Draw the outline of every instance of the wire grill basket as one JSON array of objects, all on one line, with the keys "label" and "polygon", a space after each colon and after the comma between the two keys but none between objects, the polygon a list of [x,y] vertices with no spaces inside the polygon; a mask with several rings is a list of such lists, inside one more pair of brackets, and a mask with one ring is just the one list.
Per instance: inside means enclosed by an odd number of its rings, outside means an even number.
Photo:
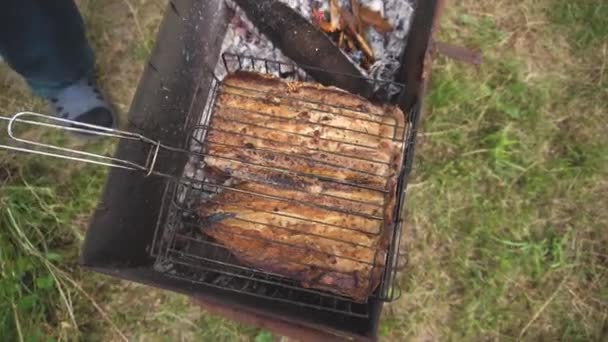
[{"label": "wire grill basket", "polygon": [[[368,315],[367,304],[358,304],[347,298],[326,292],[302,287],[297,281],[247,266],[238,261],[225,247],[202,234],[199,229],[205,226],[205,220],[220,220],[224,217],[200,218],[196,212],[201,205],[213,203],[214,196],[224,191],[244,192],[238,188],[220,183],[202,173],[206,151],[206,137],[210,129],[209,125],[221,83],[218,77],[213,85],[210,95],[194,100],[193,111],[200,110],[200,114],[191,113],[198,123],[193,129],[187,146],[194,154],[187,166],[184,177],[168,184],[163,203],[163,213],[156,231],[152,252],[156,259],[157,269],[167,272],[174,277],[242,293],[286,303],[354,316],[364,317]],[[224,74],[245,70],[274,75],[289,80],[310,81],[304,69],[290,64],[243,56],[223,54]],[[395,281],[399,260],[399,243],[401,220],[400,210],[402,198],[398,195],[398,206],[394,219],[390,246],[386,252],[385,270],[382,280],[372,297],[388,302],[395,299],[401,294]],[[392,140],[402,142],[405,154],[413,133],[408,121],[408,126],[396,130]],[[339,210],[335,208],[325,208],[317,204],[304,202],[292,199],[270,197],[272,200],[292,202],[328,210]],[[375,80],[368,81],[381,91],[383,87],[402,88],[399,84]],[[405,167],[399,179],[398,194],[403,193],[407,171]],[[378,260],[370,261],[354,260],[352,261],[371,264],[370,278]],[[226,232],[247,239],[261,239],[244,233]],[[253,198],[269,198],[263,193],[247,192]],[[271,226],[274,230],[289,232],[289,227]],[[281,152],[256,149],[258,153],[279,153]],[[381,217],[370,215],[369,219],[382,220]],[[345,185],[366,187],[362,185],[348,183]],[[356,229],[356,227],[338,227],[342,229]],[[307,248],[302,246],[289,245],[293,248]],[[355,248],[376,248],[362,245]],[[273,244],[282,243],[275,241],[264,241]],[[241,204],[242,209],[247,209],[247,204]],[[300,100],[299,105],[307,105]],[[332,182],[338,182],[334,179],[326,180]],[[259,164],[252,167],[264,167]],[[256,225],[260,222],[248,222]],[[295,219],[306,221],[300,217]],[[380,253],[375,253],[376,259]]]},{"label": "wire grill basket", "polygon": [[[223,54],[220,66],[213,72],[214,78],[210,93],[204,94],[197,91],[190,110],[192,131],[183,147],[172,147],[138,134],[84,124],[80,124],[35,113],[20,113],[10,118],[1,117],[9,122],[8,135],[22,146],[0,145],[1,148],[125,169],[140,171],[146,176],[160,176],[168,179],[150,253],[155,261],[155,269],[171,277],[203,285],[270,299],[279,302],[357,317],[367,317],[369,313],[367,303],[356,303],[347,298],[323,291],[303,287],[295,280],[270,272],[265,272],[243,264],[225,247],[202,234],[200,230],[209,220],[222,219],[222,217],[201,218],[196,213],[201,204],[212,202],[217,193],[241,190],[216,181],[204,174],[202,166],[209,155],[206,140],[211,119],[223,76],[239,70],[247,70],[276,76],[287,80],[312,81],[305,71],[315,69],[260,58]],[[384,266],[383,276],[372,297],[377,300],[390,301],[398,298],[401,292],[396,284],[396,274],[403,258],[399,252],[399,246],[406,181],[412,162],[418,107],[409,111],[404,128],[395,126],[393,140],[403,144],[404,165],[398,179],[397,198],[391,229],[390,243],[384,253],[376,253],[373,261],[352,260],[370,263],[370,277],[378,263],[376,259],[380,254],[387,259],[379,263]],[[138,163],[21,138],[15,132],[14,128],[18,123],[99,135],[119,140],[135,140],[149,146],[149,153],[144,163]],[[161,152],[185,154],[189,160],[182,175],[170,175],[157,170],[157,156]],[[394,102],[395,98],[387,95],[401,92],[404,86],[393,82],[367,79],[355,76],[338,75],[342,77],[352,77],[354,81],[367,83],[375,89],[382,102]],[[322,210],[338,210],[295,198],[270,198],[277,201],[295,201]],[[368,220],[382,220],[382,215],[362,214]],[[268,197],[268,195],[253,192],[246,195]],[[375,248],[352,243],[355,248]],[[272,150],[260,150],[259,153],[280,153]],[[343,185],[366,187],[366,185],[347,183]],[[323,181],[339,182],[327,176]],[[335,108],[328,104],[325,109],[331,112]],[[305,106],[307,101],[292,99]],[[251,239],[255,237],[244,234],[241,238]],[[277,227],[270,228],[288,231],[286,227]],[[356,227],[338,227],[342,229],[356,229]],[[275,170],[275,172],[287,172],[290,170]],[[339,165],[328,165],[332,167],[343,167]],[[266,243],[280,243],[274,240]],[[266,167],[260,164],[253,167]]]}]

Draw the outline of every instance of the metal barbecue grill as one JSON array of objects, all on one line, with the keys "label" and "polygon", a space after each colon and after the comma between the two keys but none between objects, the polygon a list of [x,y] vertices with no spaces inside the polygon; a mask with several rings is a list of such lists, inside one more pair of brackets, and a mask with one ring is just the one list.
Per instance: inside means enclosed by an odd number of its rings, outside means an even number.
[{"label": "metal barbecue grill", "polygon": [[[62,130],[74,130],[84,132],[84,128],[67,127],[53,122],[77,123],[33,113],[21,113],[13,117],[8,123],[8,133],[13,139],[39,149],[31,149],[31,153],[59,152],[55,157],[107,166],[141,171],[145,178],[152,175],[170,178],[162,201],[161,214],[157,221],[150,255],[155,258],[155,269],[166,274],[170,277],[291,304],[358,317],[369,317],[367,304],[354,303],[350,299],[322,291],[304,288],[297,281],[247,266],[236,260],[230,251],[202,235],[199,230],[209,223],[197,216],[197,209],[209,203],[218,203],[212,198],[224,190],[246,193],[254,197],[268,198],[287,203],[294,202],[331,211],[341,211],[337,208],[243,190],[216,181],[199,172],[204,169],[204,156],[245,162],[208,153],[206,138],[222,80],[214,74],[211,90],[208,94],[199,93],[194,99],[189,117],[200,124],[195,125],[183,146],[171,147],[135,134],[97,127],[98,131],[91,134],[120,139],[138,139],[150,145],[145,164],[139,164],[129,161],[19,138],[14,128],[20,124],[35,125]],[[373,262],[353,259],[345,256],[326,253],[328,257],[343,258],[371,266],[368,277],[372,277],[378,264],[378,252],[386,252],[387,259],[381,262],[385,269],[380,285],[373,295],[374,300],[393,301],[401,293],[395,283],[398,258],[402,210],[397,206],[391,227],[393,231],[389,249],[385,250],[324,236],[319,237],[376,251]],[[245,70],[278,76],[288,80],[314,81],[304,70],[313,68],[248,56],[243,56],[225,53],[221,57],[226,74]],[[189,159],[183,175],[170,175],[159,171],[157,160],[161,151],[185,156]],[[407,153],[405,148],[413,139],[410,120],[406,120],[406,127],[395,126],[393,141],[401,142],[403,147],[402,153]],[[387,190],[311,174],[300,174],[303,176],[381,192],[388,196]],[[403,89],[403,85],[394,82],[366,79],[379,93],[386,94],[382,88]],[[320,252],[314,248],[271,240],[263,240],[267,243]],[[353,109],[326,104],[329,115],[343,115],[341,109],[346,112]],[[281,213],[268,212],[268,214],[283,216],[314,224],[330,224]],[[260,153],[281,154],[286,153],[262,148],[250,147]],[[398,188],[403,189],[406,175],[405,168],[399,177]],[[358,214],[362,217],[383,222],[383,216]],[[335,228],[361,232],[358,228],[334,224]],[[231,233],[247,239],[262,239],[245,233]],[[265,225],[288,233],[290,228]],[[291,158],[309,160],[309,157],[287,154]],[[291,99],[306,108],[307,100]],[[271,168],[282,173],[291,173],[291,170]],[[251,167],[272,168],[267,166],[248,163]],[[362,201],[363,205],[374,206],[379,205]],[[277,185],[281,184],[266,180],[266,184]],[[247,209],[247,204],[241,204],[242,209]],[[367,162],[380,163],[371,159]],[[242,146],[228,146],[236,149]],[[335,168],[344,166],[332,164]],[[381,235],[382,230],[373,235]],[[336,152],[322,151],[331,154]]]},{"label": "metal barbecue grill", "polygon": [[[410,39],[403,59],[402,72],[398,79],[401,83],[366,79],[356,75],[325,71],[316,66],[308,66],[296,58],[298,65],[249,56],[218,54],[227,24],[225,16],[218,14],[227,11],[222,0],[205,1],[172,1],[157,39],[157,44],[141,82],[132,107],[127,131],[98,128],[95,134],[118,140],[118,149],[113,157],[22,139],[17,132],[20,125],[36,125],[54,129],[81,131],[85,129],[65,126],[70,122],[33,113],[21,113],[9,118],[9,135],[20,144],[1,147],[112,167],[104,193],[88,231],[82,253],[82,263],[90,269],[110,275],[188,294],[212,311],[292,336],[317,340],[376,340],[382,302],[398,299],[401,292],[396,283],[400,262],[405,259],[398,252],[407,177],[411,169],[418,116],[425,75],[422,70],[436,8],[434,0],[419,6],[412,29],[417,36]],[[269,74],[290,80],[313,81],[312,75],[325,81],[356,85],[351,89],[385,103],[398,103],[406,114],[405,127],[397,131],[392,140],[403,143],[404,165],[398,180],[396,205],[390,241],[381,282],[365,304],[327,292],[303,287],[299,282],[271,272],[264,272],[241,263],[228,249],[199,232],[205,223],[222,217],[198,217],[197,208],[212,201],[215,194],[226,191],[244,191],[215,181],[200,171],[208,153],[206,137],[221,82],[215,71],[219,62],[228,74],[243,69]],[[329,210],[338,210],[321,204],[300,201],[304,205]],[[306,100],[289,98],[301,106],[306,107]],[[271,198],[278,201],[299,201],[298,198]],[[281,153],[270,149],[258,148],[260,153]],[[329,104],[323,104],[334,115],[339,112]],[[338,180],[303,174],[330,182]],[[250,196],[264,197],[269,195],[251,192]],[[367,215],[366,219],[381,220],[378,216]],[[271,227],[289,233],[288,227]],[[348,231],[358,227],[338,227]],[[358,248],[372,247],[350,243]],[[290,172],[276,168],[275,172]],[[371,269],[377,267],[374,259]],[[290,155],[294,158],[310,158]]]},{"label": "metal barbecue grill", "polygon": [[[293,199],[282,198],[246,191],[222,184],[203,175],[189,175],[170,183],[163,200],[163,215],[157,225],[152,251],[159,269],[170,270],[171,277],[204,283],[208,285],[292,304],[349,315],[368,317],[367,305],[352,303],[349,299],[321,291],[303,288],[296,281],[248,267],[237,261],[223,246],[205,238],[198,230],[205,226],[205,221],[197,217],[197,210],[206,203],[214,203],[213,196],[223,191],[245,192],[253,197],[269,198],[284,202],[299,202]],[[219,157],[204,152],[208,144],[205,140],[213,111],[214,103],[219,91],[220,80],[215,77],[210,96],[203,94],[195,98],[193,108],[203,108],[202,113],[191,113],[193,120],[204,124],[195,126],[186,145],[193,153],[188,166],[192,170],[203,170],[204,162],[202,156]],[[281,75],[289,80],[312,81],[304,70],[308,67],[298,67],[292,64],[282,63],[254,57],[225,54],[221,58],[228,74],[244,69],[267,74]],[[396,299],[400,292],[395,285],[395,274],[397,269],[401,215],[402,211],[397,206],[392,237],[385,268],[385,275],[373,297],[380,300],[389,301]],[[403,128],[398,136],[394,136],[392,140],[402,142],[404,147],[413,139],[412,130]],[[369,80],[379,87],[394,87],[401,89],[402,85],[392,82]],[[316,224],[324,224],[321,222],[294,217],[286,213],[268,213],[275,215],[285,216]],[[299,201],[300,204],[335,211],[340,209]],[[281,244],[300,249],[314,249],[266,239],[266,243]],[[356,262],[371,264],[369,278],[377,265],[376,259],[373,263],[351,259]],[[261,153],[281,154],[281,152],[251,147]],[[404,170],[399,178],[399,183],[402,190],[406,174]],[[245,233],[239,234],[240,238],[261,239]],[[349,243],[360,248],[374,249],[368,246],[357,245],[340,239],[340,243]],[[357,227],[336,226],[336,228],[356,231]],[[271,226],[288,234],[290,228]],[[383,221],[382,217],[361,215],[368,218]],[[363,185],[345,182],[351,186],[370,188]],[[295,100],[304,107],[307,101]],[[344,256],[327,254],[332,257],[348,258]],[[304,174],[308,177],[321,178],[320,176]],[[252,167],[266,167],[252,163]],[[247,204],[236,205],[246,209]],[[290,155],[291,158],[308,158]],[[340,182],[330,178],[328,182]],[[290,172],[290,170],[277,170],[281,172]],[[333,110],[334,116],[339,111]]]}]

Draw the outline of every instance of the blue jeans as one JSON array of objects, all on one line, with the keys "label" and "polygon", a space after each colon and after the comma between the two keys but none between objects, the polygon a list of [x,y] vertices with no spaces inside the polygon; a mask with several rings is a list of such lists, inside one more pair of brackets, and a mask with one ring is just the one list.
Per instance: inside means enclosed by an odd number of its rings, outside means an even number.
[{"label": "blue jeans", "polygon": [[0,0],[0,54],[13,69],[24,77],[35,94],[48,98],[54,96],[57,92],[82,78],[92,71],[94,64],[94,55],[85,37],[83,21],[73,0]]}]

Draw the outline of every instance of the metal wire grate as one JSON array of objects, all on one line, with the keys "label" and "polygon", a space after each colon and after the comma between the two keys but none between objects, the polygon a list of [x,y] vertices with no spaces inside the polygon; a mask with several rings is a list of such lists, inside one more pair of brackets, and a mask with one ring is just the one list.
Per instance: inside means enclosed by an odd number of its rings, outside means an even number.
[{"label": "metal wire grate", "polygon": [[[307,219],[290,212],[269,212],[265,214],[281,216],[290,220],[304,221],[373,236],[383,234],[384,223],[380,204],[367,201],[348,199],[337,196],[330,199],[334,205],[311,202],[305,193],[294,192],[287,196],[278,196],[258,191],[243,190],[231,184],[225,184],[204,173],[205,158],[225,159],[253,168],[261,168],[279,176],[275,178],[255,179],[250,172],[239,175],[243,180],[272,186],[281,185],[281,174],[286,173],[304,179],[310,177],[339,186],[377,192],[386,198],[388,190],[384,187],[358,183],[332,177],[309,174],[258,163],[250,163],[237,158],[229,158],[209,151],[208,135],[211,129],[210,122],[218,95],[222,91],[220,78],[216,77],[210,94],[200,94],[191,106],[192,116],[196,123],[186,147],[193,152],[183,177],[168,182],[151,252],[156,259],[156,269],[172,277],[223,289],[315,309],[338,313],[350,316],[367,317],[367,304],[358,304],[347,298],[327,292],[302,287],[298,281],[270,272],[265,272],[243,264],[225,247],[200,232],[201,228],[220,217],[201,217],[197,214],[201,204],[215,204],[217,194],[234,192],[242,196],[289,205],[295,204],[319,211],[329,211],[352,215],[367,222],[379,222],[377,232],[354,227]],[[394,286],[399,260],[399,242],[403,196],[408,168],[404,167],[400,175],[397,190],[397,205],[391,228],[390,245],[384,249],[319,234],[316,238],[330,240],[362,250],[373,252],[373,260],[360,260],[344,255],[327,255],[338,258],[348,258],[351,262],[365,264],[370,273],[369,278],[380,264],[384,269],[382,280],[373,295],[374,299],[389,301],[397,298],[401,292]],[[274,75],[289,80],[311,81],[304,69],[293,65],[252,57],[224,54],[222,58],[224,74],[245,70]],[[406,126],[389,125],[393,131],[391,141],[402,143],[404,155],[413,144],[413,130],[409,124],[413,116],[406,120]],[[285,156],[303,163],[313,161],[326,167],[346,169],[365,177],[383,177],[387,175],[381,171],[366,172],[335,163],[320,161],[310,157],[290,154]],[[358,115],[356,110],[316,103],[311,105],[335,115],[345,115],[368,121],[372,124],[385,123],[371,115]],[[238,217],[229,217],[248,224],[265,225],[269,229],[290,233],[290,227],[253,221]],[[305,248],[307,253],[328,253],[309,247],[271,240],[264,243],[283,244],[290,248]],[[374,84],[375,89],[389,87],[403,89],[403,85],[377,80],[365,80]],[[307,107],[311,102],[286,96],[284,100],[290,105]],[[283,152],[267,148],[249,147],[258,153],[282,156]],[[360,212],[345,211],[335,204],[341,202],[361,208]],[[242,232],[226,231],[243,239],[260,239]],[[368,163],[377,164],[379,170],[386,170],[387,163],[360,158]],[[311,139],[308,135],[290,132],[302,140]],[[245,124],[256,127],[254,122],[241,122],[232,119],[232,124]],[[250,209],[247,202],[233,204],[245,210]],[[216,145],[229,148],[243,148],[227,144],[217,143]],[[274,129],[263,125],[258,125],[260,131]],[[353,131],[348,134],[370,134],[362,131]],[[328,129],[343,129],[326,124]],[[320,151],[324,153],[336,153],[331,151]],[[298,260],[287,260],[297,264]],[[362,144],[360,148],[370,148]],[[345,155],[350,158],[359,156]]]}]

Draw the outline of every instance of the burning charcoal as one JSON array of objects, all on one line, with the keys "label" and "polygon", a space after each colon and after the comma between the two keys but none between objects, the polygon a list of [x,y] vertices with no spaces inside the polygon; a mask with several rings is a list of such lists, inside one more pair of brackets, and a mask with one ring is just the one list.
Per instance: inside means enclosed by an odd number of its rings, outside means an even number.
[{"label": "burning charcoal", "polygon": [[345,36],[346,41],[347,45],[349,51],[356,51],[355,48],[354,41],[347,36]]},{"label": "burning charcoal", "polygon": [[357,32],[363,32],[363,27],[362,22],[360,18],[360,7],[359,0],[352,0],[350,1],[351,5],[351,10],[355,18],[357,26]]},{"label": "burning charcoal", "polygon": [[[337,7],[339,13],[340,21],[340,25],[339,29],[354,38],[358,47],[366,56],[367,60],[373,62],[374,58],[374,53],[368,44],[365,38],[361,34],[359,30],[358,20],[355,17],[349,10],[344,7]],[[334,3],[337,0],[333,0]]]},{"label": "burning charcoal", "polygon": [[374,54],[372,50],[368,44],[367,43],[364,37],[359,34],[356,34],[355,36],[360,47],[367,59],[369,61],[373,62],[374,60]]},{"label": "burning charcoal", "polygon": [[[280,50],[275,48],[273,44],[264,36],[260,33],[247,17],[243,11],[230,0],[225,1],[229,8],[233,9],[235,13],[234,18],[230,23],[222,47],[222,53],[227,52],[239,55],[260,57],[275,61],[289,63],[290,61]],[[252,65],[239,65],[238,60],[228,61],[228,71],[223,65],[223,63],[218,63],[215,73],[218,77],[223,78],[228,72],[235,71],[239,69],[252,70]],[[269,63],[268,73],[278,75],[280,70],[277,63]],[[296,6],[296,0],[284,0],[291,6]],[[301,9],[310,13],[310,7]]]},{"label": "burning charcoal", "polygon": [[[353,64],[359,68],[363,74],[375,78],[387,80],[392,80],[399,67],[400,58],[405,46],[413,11],[414,0],[277,0],[286,4],[307,19],[319,26],[323,31],[334,34],[333,39],[343,50],[347,56],[352,59],[353,52],[361,50],[367,57],[362,59],[356,54],[357,60],[352,60]],[[264,36],[257,29],[248,19],[241,9],[234,5],[233,0],[226,0],[229,7],[235,10],[235,16],[230,23],[222,48],[222,52],[228,52],[240,55],[254,56],[287,63],[292,62]],[[349,38],[349,33],[342,30],[332,28],[332,20],[330,4],[334,2],[334,11],[338,7],[349,13],[354,19],[355,32],[360,36],[353,35]],[[239,69],[251,70],[260,67],[247,65],[241,66],[235,61],[228,61],[228,70],[220,63],[216,69],[216,75],[221,79],[226,75],[227,71],[235,71]],[[277,64],[268,63],[267,73],[279,76],[280,72]],[[363,7],[370,12],[366,18],[366,22],[362,22],[360,11]],[[308,75],[301,72],[293,78],[302,79],[308,79]],[[397,92],[396,87],[392,92]],[[335,16],[333,24],[335,28]]]},{"label": "burning charcoal", "polygon": [[393,30],[392,26],[381,16],[380,12],[374,11],[368,7],[363,6],[359,10],[360,16],[360,20],[367,25],[374,27],[378,32],[383,33],[387,33]]},{"label": "burning charcoal", "polygon": [[338,44],[339,48],[343,48],[344,46],[345,39],[345,35],[344,32],[341,32],[338,40]]},{"label": "burning charcoal", "polygon": [[371,27],[366,27],[363,33],[362,33],[366,39],[375,56],[377,60],[385,59],[385,36],[377,31]]},{"label": "burning charcoal", "polygon": [[340,8],[340,14],[341,24],[340,26],[341,30],[345,31],[348,33],[352,35],[360,33],[358,29],[357,19],[354,16],[349,10],[344,8]]},{"label": "burning charcoal", "polygon": [[[379,79],[392,79],[398,70],[400,65],[400,58],[404,48],[414,11],[411,1],[407,0],[393,0],[386,3],[385,8],[385,17],[389,23],[391,23],[394,29],[388,34],[388,38],[384,39],[384,50],[383,57],[378,59],[370,68],[370,76]],[[401,90],[395,87],[389,89],[389,93],[396,94]]]},{"label": "burning charcoal", "polygon": [[342,10],[337,1],[339,0],[330,0],[330,22],[332,30],[331,32],[333,32],[338,29],[343,30],[342,23]]},{"label": "burning charcoal", "polygon": [[[374,55],[374,60],[358,61],[352,61],[358,67],[366,62],[371,64],[367,74],[374,78],[393,79],[399,65],[399,60],[405,44],[413,11],[414,0],[279,0],[292,8],[304,17],[317,24],[326,32],[331,32],[331,12],[330,4],[334,1],[334,12],[336,7],[343,8],[355,18],[356,31],[360,34],[361,38],[348,39],[340,40],[341,33],[337,33],[335,38],[337,43],[350,55],[355,50],[366,49],[369,56]],[[267,58],[271,60],[290,62],[287,58],[264,37],[246,17],[241,10],[228,0],[228,6],[235,9],[235,18],[231,22],[222,48],[223,52]],[[357,14],[360,8],[365,8],[370,11],[371,17],[366,17],[367,25],[375,27],[366,29]],[[268,73],[278,75],[279,71],[277,67],[269,65]],[[216,70],[216,74],[221,78],[226,74],[226,70],[222,67]],[[239,69],[238,63],[234,62],[229,65],[230,72]],[[302,79],[306,79],[307,75],[297,75]],[[242,69],[252,69],[249,65]],[[359,46],[361,42],[366,42],[363,46]],[[376,29],[380,30],[383,34],[378,33]],[[390,26],[393,31],[388,31]],[[318,24],[322,22],[328,24]]]}]

